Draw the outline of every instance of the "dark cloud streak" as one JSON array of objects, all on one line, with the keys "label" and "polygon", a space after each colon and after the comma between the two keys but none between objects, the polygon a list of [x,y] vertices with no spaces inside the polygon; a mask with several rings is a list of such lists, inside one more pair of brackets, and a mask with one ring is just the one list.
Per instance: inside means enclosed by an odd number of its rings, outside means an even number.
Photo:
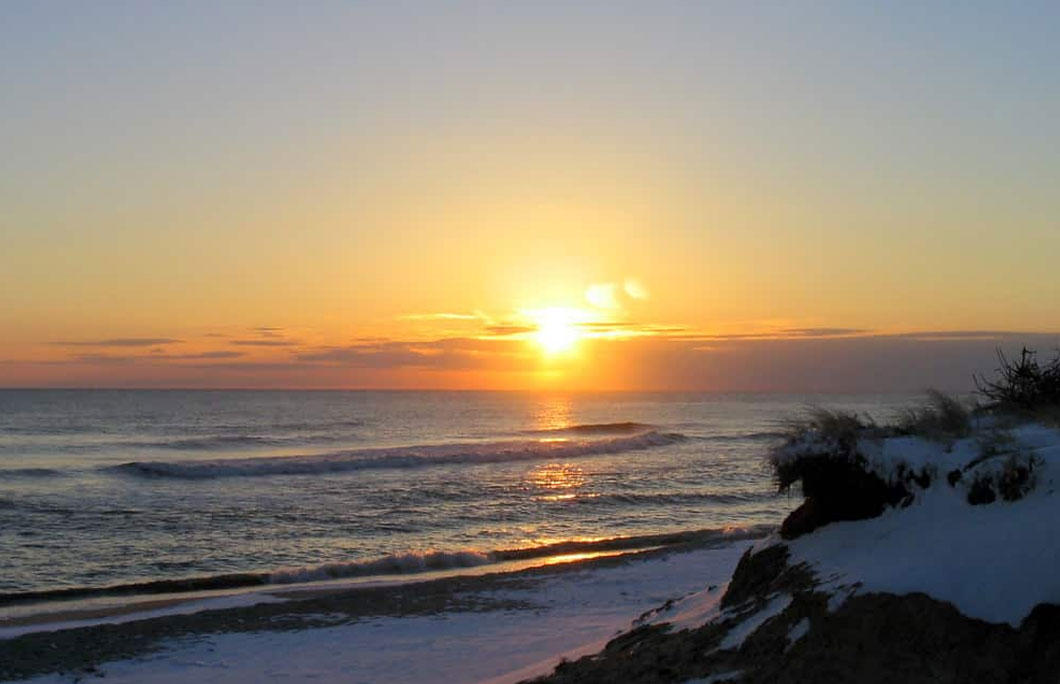
[{"label": "dark cloud streak", "polygon": [[168,338],[110,338],[99,340],[65,341],[60,341],[52,343],[61,346],[107,347],[141,347],[181,343],[184,340]]}]

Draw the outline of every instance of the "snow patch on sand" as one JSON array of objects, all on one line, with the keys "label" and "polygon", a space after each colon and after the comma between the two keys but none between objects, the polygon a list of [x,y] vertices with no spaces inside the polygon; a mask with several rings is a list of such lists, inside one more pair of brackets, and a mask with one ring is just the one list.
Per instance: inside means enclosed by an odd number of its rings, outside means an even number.
[{"label": "snow patch on sand", "polygon": [[809,618],[803,618],[790,629],[787,637],[789,648],[793,645],[809,632],[810,622]]},{"label": "snow patch on sand", "polygon": [[[171,642],[169,650],[141,659],[110,663],[99,668],[109,684],[184,684],[190,681],[212,684],[307,681],[342,684],[409,682],[447,684],[471,683],[508,684],[550,672],[564,655],[570,659],[598,651],[610,638],[631,627],[631,618],[678,596],[728,580],[749,540],[722,547],[632,561],[617,566],[579,569],[542,577],[527,576],[511,587],[481,591],[479,595],[523,601],[537,606],[529,610],[447,612],[428,616],[372,618],[341,626],[291,631],[221,634]],[[34,684],[67,684],[75,680],[70,676],[52,675],[33,679]]]},{"label": "snow patch on sand", "polygon": [[748,636],[752,634],[767,621],[782,612],[790,605],[792,597],[786,594],[782,594],[772,598],[762,609],[752,614],[730,630],[718,646],[718,650],[731,650],[740,648]]}]

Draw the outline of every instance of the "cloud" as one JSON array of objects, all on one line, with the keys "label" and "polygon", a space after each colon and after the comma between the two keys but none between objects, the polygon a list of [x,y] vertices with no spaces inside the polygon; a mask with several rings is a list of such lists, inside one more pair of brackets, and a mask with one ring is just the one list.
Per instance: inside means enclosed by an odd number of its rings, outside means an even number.
[{"label": "cloud", "polygon": [[490,335],[499,336],[505,336],[523,334],[534,332],[538,329],[534,326],[516,325],[491,325],[484,328]]},{"label": "cloud", "polygon": [[639,280],[627,277],[624,281],[593,283],[586,288],[584,295],[585,300],[594,307],[601,309],[615,311],[627,308],[635,302],[649,299],[649,293],[647,289]]},{"label": "cloud", "polygon": [[[872,330],[859,328],[829,327],[811,327],[809,328],[781,328],[771,331],[744,333],[723,333],[697,332],[679,328],[672,328],[671,339],[679,340],[708,341],[770,340],[781,339],[819,339],[841,337],[879,335]],[[661,330],[658,334],[664,334]]]},{"label": "cloud", "polygon": [[252,331],[257,333],[259,336],[267,338],[283,338],[283,328],[275,327],[257,326],[259,327],[252,328]]},{"label": "cloud", "polygon": [[892,337],[899,337],[924,341],[965,340],[1000,340],[1023,337],[1033,337],[1041,334],[1036,333],[1001,331],[969,330],[967,331],[935,331],[891,334]]},{"label": "cloud", "polygon": [[172,344],[181,343],[183,340],[169,338],[109,338],[98,340],[64,341],[55,342],[54,344],[62,346],[118,347],[141,347]]},{"label": "cloud", "polygon": [[180,367],[243,372],[282,371],[286,372],[306,370],[306,365],[301,363],[289,361],[243,361],[239,362],[204,363],[196,364],[185,364]]},{"label": "cloud", "polygon": [[438,313],[418,313],[403,315],[398,318],[405,320],[444,320],[465,321],[490,320],[483,312],[465,313],[436,312]]},{"label": "cloud", "polygon": [[633,278],[627,278],[623,285],[624,292],[631,298],[639,300],[645,300],[649,298],[650,294],[646,287],[639,281]]},{"label": "cloud", "polygon": [[[944,390],[971,390],[972,373],[991,374],[996,365],[997,348],[1014,355],[1024,345],[1049,353],[1060,341],[1058,334],[987,330],[876,332],[854,327],[793,327],[743,334],[710,334],[631,321],[586,320],[580,323],[585,334],[578,351],[554,376],[564,389],[593,389],[784,392],[916,392],[932,386]],[[131,345],[123,354],[121,347],[69,350],[76,355],[61,361],[42,360],[8,361],[3,368],[10,385],[104,385],[295,387],[483,387],[529,388],[557,369],[517,332],[518,325],[483,326],[484,333],[422,340],[358,338],[341,345],[281,349],[281,358],[255,359],[250,350],[224,349],[169,354]],[[290,346],[285,340],[254,339],[271,347]],[[812,399],[795,397],[792,405]],[[494,337],[484,334],[494,326]]]},{"label": "cloud", "polygon": [[211,351],[198,353],[180,354],[151,355],[150,359],[181,360],[210,359],[225,359],[238,358],[246,355],[244,352],[229,350],[220,350],[218,351]]},{"label": "cloud", "polygon": [[783,334],[794,337],[825,337],[842,336],[862,334],[870,332],[868,329],[854,328],[827,327],[819,327],[815,328],[788,328],[781,331]]},{"label": "cloud", "polygon": [[588,286],[585,292],[585,297],[586,301],[595,307],[603,309],[619,309],[621,305],[620,302],[620,286],[616,283],[596,283]]},{"label": "cloud", "polygon": [[100,354],[90,353],[92,354],[79,354],[72,359],[77,362],[97,364],[124,364],[134,362],[139,358],[146,358],[140,357],[120,355]]},{"label": "cloud", "polygon": [[268,347],[289,347],[299,345],[295,341],[279,339],[242,339],[240,340],[232,340],[230,344],[241,346]]},{"label": "cloud", "polygon": [[511,339],[446,338],[426,342],[392,341],[378,343],[328,347],[298,354],[294,358],[298,361],[313,364],[322,363],[364,368],[415,368],[439,370],[460,370],[481,369],[504,370],[524,370],[528,356],[524,341]]},{"label": "cloud", "polygon": [[128,354],[124,355],[117,355],[102,353],[88,353],[76,355],[66,362],[89,363],[99,363],[116,364],[137,363],[141,362],[154,363],[170,361],[192,360],[227,359],[239,358],[246,355],[242,351],[222,350],[183,354],[167,354],[159,350],[154,350],[150,353],[145,355]]},{"label": "cloud", "polygon": [[1024,345],[1040,349],[1054,348],[1060,335],[1004,332],[988,338],[976,331],[961,331],[941,337],[927,337],[914,334],[874,334],[822,337],[787,337],[729,338],[711,343],[691,339],[637,338],[623,342],[610,342],[595,355],[605,364],[604,373],[621,379],[621,387],[646,390],[671,390],[824,393],[840,392],[917,393],[932,387],[946,391],[971,391],[973,373],[991,374],[996,365],[996,348],[1015,353]]}]

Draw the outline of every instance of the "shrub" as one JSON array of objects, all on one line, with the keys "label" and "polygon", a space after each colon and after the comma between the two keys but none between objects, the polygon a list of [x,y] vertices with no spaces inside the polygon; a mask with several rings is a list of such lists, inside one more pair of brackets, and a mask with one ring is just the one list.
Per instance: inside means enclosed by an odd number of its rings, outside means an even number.
[{"label": "shrub", "polygon": [[803,478],[804,471],[817,460],[832,459],[851,460],[855,459],[858,439],[868,430],[874,429],[877,425],[869,419],[863,421],[856,413],[813,407],[807,410],[806,416],[789,422],[783,436],[783,442],[769,452],[768,457],[780,493],[786,493],[794,483]]},{"label": "shrub", "polygon": [[770,452],[769,459],[780,492],[788,492],[794,483],[801,482],[805,502],[786,518],[780,531],[783,538],[792,539],[834,521],[863,519],[877,516],[888,506],[894,506],[908,498],[909,492],[903,482],[889,482],[869,470],[864,457],[859,450],[859,439],[882,437],[887,433],[869,418],[863,419],[854,413],[813,408],[805,418],[789,425],[785,441]]},{"label": "shrub", "polygon": [[971,433],[971,414],[969,409],[958,399],[935,390],[928,390],[926,402],[922,406],[908,408],[901,412],[896,421],[895,430],[897,434],[921,436],[931,440],[958,439],[966,437]]},{"label": "shrub", "polygon": [[1005,501],[1018,501],[1034,488],[1037,469],[1042,463],[1039,457],[1019,452],[1008,454],[1004,461],[991,467],[977,468],[968,490],[967,499],[970,504],[976,505],[993,503],[999,495]]},{"label": "shrub", "polygon": [[1021,352],[1019,360],[1014,362],[1009,360],[1000,349],[996,350],[1000,365],[997,371],[998,378],[994,381],[989,381],[981,376],[974,376],[977,392],[992,402],[995,406],[1004,409],[1032,412],[1060,405],[1060,349],[1055,358],[1044,365],[1039,364],[1035,350],[1024,347]]}]

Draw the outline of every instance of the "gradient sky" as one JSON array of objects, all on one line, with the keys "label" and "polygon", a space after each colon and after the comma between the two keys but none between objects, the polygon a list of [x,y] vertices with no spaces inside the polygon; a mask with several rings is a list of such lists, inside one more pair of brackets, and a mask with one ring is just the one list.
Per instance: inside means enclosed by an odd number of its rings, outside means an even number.
[{"label": "gradient sky", "polygon": [[[10,2],[0,11],[0,386],[318,387],[786,390],[965,388],[973,371],[991,371],[995,347],[1055,347],[1060,329],[1060,133],[1060,6],[1055,3],[526,2],[522,3]],[[552,354],[539,338],[557,315],[577,339]]]}]

